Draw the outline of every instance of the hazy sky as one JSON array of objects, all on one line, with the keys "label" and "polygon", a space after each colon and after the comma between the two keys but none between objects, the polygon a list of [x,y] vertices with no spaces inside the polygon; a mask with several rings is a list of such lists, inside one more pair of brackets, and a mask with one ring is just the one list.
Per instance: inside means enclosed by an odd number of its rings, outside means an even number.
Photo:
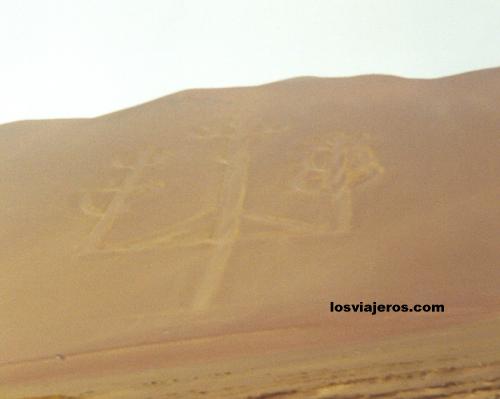
[{"label": "hazy sky", "polygon": [[500,0],[175,0],[0,0],[0,123],[21,119],[93,116],[130,106],[186,88],[251,85],[301,75],[340,76],[373,73],[394,74],[413,77],[434,77],[500,65]]}]

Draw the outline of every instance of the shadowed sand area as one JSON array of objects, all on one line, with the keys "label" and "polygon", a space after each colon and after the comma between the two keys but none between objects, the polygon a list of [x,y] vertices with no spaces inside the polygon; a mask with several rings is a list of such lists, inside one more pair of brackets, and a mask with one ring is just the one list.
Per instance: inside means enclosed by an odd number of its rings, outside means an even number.
[{"label": "shadowed sand area", "polygon": [[[0,126],[0,398],[88,399],[103,398],[494,398],[500,395],[499,254],[498,250],[500,175],[500,68],[423,81],[376,75],[347,78],[297,78],[256,87],[187,90],[129,109],[92,119],[25,121]],[[329,303],[444,303],[446,313],[330,314]]]}]

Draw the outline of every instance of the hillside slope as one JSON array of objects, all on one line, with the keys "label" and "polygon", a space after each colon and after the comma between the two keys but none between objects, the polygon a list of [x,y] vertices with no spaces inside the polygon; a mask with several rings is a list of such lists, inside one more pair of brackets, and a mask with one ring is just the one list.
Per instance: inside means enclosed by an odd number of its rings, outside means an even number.
[{"label": "hillside slope", "polygon": [[[349,78],[298,78],[256,87],[183,91],[133,108],[92,119],[19,122],[0,126],[0,294],[0,360],[1,364],[139,344],[318,323],[332,323],[328,302],[445,303],[446,316],[393,315],[383,327],[384,331],[411,329],[425,321],[435,328],[455,317],[466,319],[498,311],[500,274],[498,263],[500,147],[499,138],[500,68],[438,79],[416,80],[385,76],[364,76]],[[337,334],[367,337],[371,333],[355,327],[367,316],[356,315],[336,327]]]}]

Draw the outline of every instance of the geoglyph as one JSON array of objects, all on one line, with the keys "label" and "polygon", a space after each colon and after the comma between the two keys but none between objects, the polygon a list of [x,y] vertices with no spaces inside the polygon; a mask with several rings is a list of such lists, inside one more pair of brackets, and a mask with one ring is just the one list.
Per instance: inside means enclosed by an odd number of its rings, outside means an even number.
[{"label": "geoglyph", "polygon": [[[92,193],[86,193],[81,197],[80,208],[85,215],[98,219],[79,249],[79,255],[117,254],[150,250],[154,248],[164,248],[208,246],[210,253],[200,285],[192,304],[193,309],[202,310],[211,304],[223,280],[234,245],[239,240],[273,238],[265,233],[241,234],[240,227],[244,220],[264,226],[279,228],[281,237],[304,235],[331,234],[347,234],[351,229],[353,191],[364,183],[383,173],[383,169],[369,144],[367,136],[342,133],[331,134],[310,146],[305,145],[306,150],[298,167],[298,172],[289,184],[296,196],[312,197],[327,194],[331,200],[330,222],[320,225],[303,220],[267,214],[256,214],[245,211],[245,199],[247,194],[251,147],[253,140],[262,140],[272,132],[286,129],[265,130],[262,134],[250,135],[234,123],[228,125],[228,133],[210,133],[207,128],[201,129],[203,134],[194,134],[189,138],[203,145],[206,140],[220,140],[224,143],[224,149],[218,158],[212,161],[222,164],[223,170],[216,207],[201,210],[179,222],[168,226],[162,231],[147,237],[136,237],[123,245],[106,243],[106,237],[119,219],[128,209],[127,204],[139,196],[167,184],[163,181],[150,181],[144,176],[147,168],[154,167],[168,168],[168,152],[146,149],[138,153],[134,162],[127,165],[116,159],[112,164],[113,168],[125,171],[125,175],[120,185],[102,190],[113,196],[104,210],[93,204]],[[200,222],[212,220],[212,232],[209,236],[194,239],[189,235],[198,228]]]}]

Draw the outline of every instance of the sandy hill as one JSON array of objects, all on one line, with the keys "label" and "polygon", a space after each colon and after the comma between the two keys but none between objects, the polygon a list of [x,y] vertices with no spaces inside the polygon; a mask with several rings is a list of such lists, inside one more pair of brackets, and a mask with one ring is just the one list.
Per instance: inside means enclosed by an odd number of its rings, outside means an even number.
[{"label": "sandy hill", "polygon": [[498,311],[500,277],[498,243],[500,227],[499,187],[500,68],[437,79],[423,80],[374,75],[345,78],[297,78],[256,87],[183,91],[136,107],[91,119],[17,122],[0,126],[0,363],[7,364],[144,344],[308,325],[335,325],[335,335],[368,337],[372,325],[365,315],[345,315],[342,323],[328,312],[329,302],[445,303],[447,315],[394,315],[374,321],[381,334],[424,326],[439,327],[455,319],[466,320]]}]

